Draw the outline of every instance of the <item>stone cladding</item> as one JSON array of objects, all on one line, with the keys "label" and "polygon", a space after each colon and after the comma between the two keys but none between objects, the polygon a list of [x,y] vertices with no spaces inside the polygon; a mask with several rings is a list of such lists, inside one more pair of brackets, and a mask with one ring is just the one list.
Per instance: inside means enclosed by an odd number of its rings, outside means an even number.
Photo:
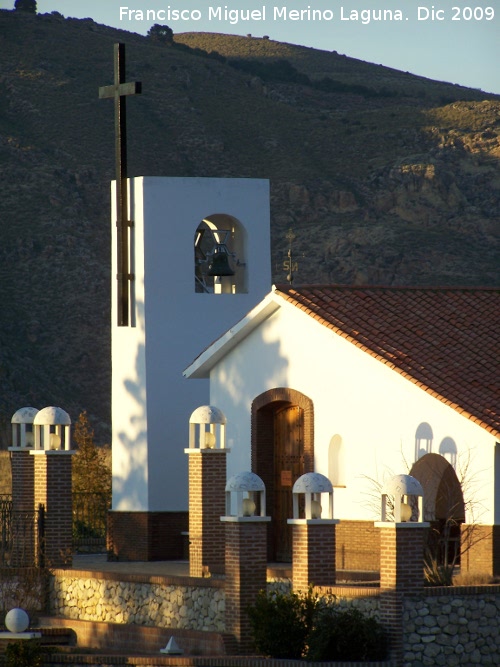
[{"label": "stone cladding", "polygon": [[218,581],[203,582],[192,585],[171,581],[163,577],[150,577],[148,581],[130,577],[126,580],[118,580],[106,576],[100,577],[59,570],[51,577],[50,594],[50,610],[52,614],[72,619],[198,630],[213,632],[223,632],[225,628],[225,598],[222,582]]},{"label": "stone cladding", "polygon": [[420,595],[409,597],[404,600],[403,623],[404,667],[423,667],[429,665],[452,667],[460,665],[500,665],[500,586],[473,587],[446,589],[429,590]]}]

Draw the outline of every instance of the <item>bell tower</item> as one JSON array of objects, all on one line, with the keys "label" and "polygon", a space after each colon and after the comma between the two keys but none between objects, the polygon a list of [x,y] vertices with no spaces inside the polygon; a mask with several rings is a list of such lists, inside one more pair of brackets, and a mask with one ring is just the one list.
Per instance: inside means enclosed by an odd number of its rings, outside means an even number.
[{"label": "bell tower", "polygon": [[245,315],[271,288],[269,184],[267,180],[249,179],[139,177],[128,179],[128,249],[130,318],[128,326],[120,326],[117,316],[118,300],[115,285],[118,272],[116,254],[116,213],[114,203],[112,213],[112,394],[113,498],[109,521],[109,550],[120,560],[156,560],[182,557],[182,533],[188,530],[188,474],[184,451],[187,442],[189,418],[195,406],[209,403],[208,381],[190,383],[181,373],[202,349]]}]

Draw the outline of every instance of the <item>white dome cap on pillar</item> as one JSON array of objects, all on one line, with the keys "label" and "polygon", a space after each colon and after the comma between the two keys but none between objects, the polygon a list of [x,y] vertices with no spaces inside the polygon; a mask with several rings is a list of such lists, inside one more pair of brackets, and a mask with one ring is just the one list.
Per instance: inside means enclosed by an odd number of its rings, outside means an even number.
[{"label": "white dome cap on pillar", "polygon": [[14,414],[11,419],[11,424],[32,424],[36,415],[40,411],[36,408],[32,407],[24,407],[17,410]]},{"label": "white dome cap on pillar", "polygon": [[255,473],[248,471],[244,471],[234,475],[227,481],[225,489],[227,491],[261,491],[265,489],[264,481]]},{"label": "white dome cap on pillar", "polygon": [[[256,518],[255,512],[259,505],[259,517],[265,517],[266,511],[266,500],[265,485],[262,479],[256,474],[250,471],[244,471],[234,475],[227,481],[225,489],[226,495],[226,517],[249,518]],[[231,502],[235,499],[235,503]]]},{"label": "white dome cap on pillar", "polygon": [[222,410],[212,405],[203,405],[194,410],[189,421],[189,450],[185,451],[202,450],[210,450],[225,449],[226,430],[226,418]]},{"label": "white dome cap on pillar", "polygon": [[71,420],[69,414],[61,408],[53,406],[48,406],[39,411],[35,417],[34,423],[40,425],[71,425]]},{"label": "white dome cap on pillar", "polygon": [[[39,411],[37,408],[27,406],[17,410],[11,418],[12,430],[12,448],[31,448],[33,445],[33,433],[31,429],[35,417]],[[27,430],[27,425],[30,425],[30,430]]]},{"label": "white dome cap on pillar", "polygon": [[322,494],[327,495],[328,508],[323,518],[329,520],[333,520],[333,486],[329,479],[320,473],[310,472],[302,475],[294,483],[292,491],[293,497],[293,520],[299,520],[299,495],[305,495],[305,501],[304,509],[305,515],[305,520],[317,520],[322,518],[322,507],[321,500]]},{"label": "white dome cap on pillar", "polygon": [[[381,522],[389,522],[388,497],[392,498],[393,506],[393,520],[395,523],[408,522],[423,522],[423,487],[417,479],[407,474],[400,474],[394,476],[383,485],[382,492],[382,503]],[[412,518],[416,515],[415,519]]]},{"label": "white dome cap on pillar", "polygon": [[53,406],[48,406],[39,411],[36,415],[33,422],[34,428],[34,446],[35,450],[70,450],[70,433],[71,419],[68,413],[61,408]]},{"label": "white dome cap on pillar", "polygon": [[292,493],[321,493],[326,492],[328,493],[333,491],[333,487],[329,479],[320,473],[310,472],[311,473],[306,473],[297,479],[293,486]]},{"label": "white dome cap on pillar", "polygon": [[226,424],[226,417],[220,409],[212,405],[203,405],[194,410],[190,418],[190,423],[205,424],[215,423],[220,424]]}]

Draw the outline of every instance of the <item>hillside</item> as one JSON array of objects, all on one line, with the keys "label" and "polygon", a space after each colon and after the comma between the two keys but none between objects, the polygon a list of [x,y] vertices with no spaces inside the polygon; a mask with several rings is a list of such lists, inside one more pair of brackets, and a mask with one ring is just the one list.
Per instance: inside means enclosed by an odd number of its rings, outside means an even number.
[{"label": "hillside", "polygon": [[294,228],[294,255],[299,262],[295,281],[405,285],[498,285],[500,281],[500,97],[419,77],[337,54],[261,39],[210,34],[181,34],[172,46],[85,20],[1,10],[0,15],[0,202],[2,310],[0,314],[0,417],[5,441],[11,414],[21,405],[61,405],[75,419],[84,408],[102,441],[109,437],[110,348],[109,343],[109,181],[114,177],[113,112],[111,101],[98,99],[98,87],[113,82],[112,45],[119,40],[127,44],[127,79],[142,81],[143,95],[128,102],[129,175],[244,177],[270,178],[272,198],[272,248],[274,280],[282,282],[287,230]]}]

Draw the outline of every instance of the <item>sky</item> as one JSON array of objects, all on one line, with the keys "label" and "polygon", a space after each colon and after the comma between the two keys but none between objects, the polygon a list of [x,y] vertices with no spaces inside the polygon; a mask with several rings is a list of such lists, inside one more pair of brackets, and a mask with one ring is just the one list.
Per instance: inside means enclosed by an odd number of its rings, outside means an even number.
[{"label": "sky", "polygon": [[[99,23],[143,34],[154,24],[168,25],[176,33],[197,31],[244,35],[251,34],[257,38],[266,35],[275,40],[330,51],[426,77],[500,94],[500,0],[376,0],[215,0],[37,0],[38,13],[57,11],[66,17],[91,18]],[[13,9],[14,0],[0,0],[0,8]]]}]

